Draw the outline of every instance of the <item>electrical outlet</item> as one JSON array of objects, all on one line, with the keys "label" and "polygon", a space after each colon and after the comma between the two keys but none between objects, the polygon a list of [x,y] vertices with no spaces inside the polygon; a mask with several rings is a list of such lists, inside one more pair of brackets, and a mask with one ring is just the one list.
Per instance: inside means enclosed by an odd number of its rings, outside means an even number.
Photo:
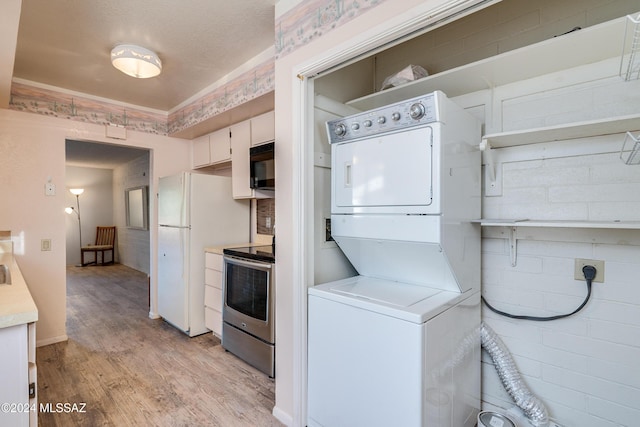
[{"label": "electrical outlet", "polygon": [[42,239],[41,242],[41,251],[51,251],[51,239]]},{"label": "electrical outlet", "polygon": [[605,266],[605,262],[601,260],[581,259],[575,259],[575,263],[574,280],[585,280],[584,275],[582,268],[587,265],[590,265],[596,268],[596,275],[592,282],[604,283]]},{"label": "electrical outlet", "polygon": [[325,240],[326,242],[330,241],[334,241],[334,240],[331,234],[331,219],[329,218],[325,218]]}]

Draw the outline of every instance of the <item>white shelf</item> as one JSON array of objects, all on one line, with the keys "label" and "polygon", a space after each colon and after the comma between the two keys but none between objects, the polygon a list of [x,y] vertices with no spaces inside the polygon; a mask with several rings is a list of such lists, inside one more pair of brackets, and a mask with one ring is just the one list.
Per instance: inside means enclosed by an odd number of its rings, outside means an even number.
[{"label": "white shelf", "polygon": [[497,148],[563,140],[621,133],[640,130],[640,114],[633,115],[594,120],[546,127],[490,134],[483,136],[483,140],[487,141],[492,148]]},{"label": "white shelf", "polygon": [[443,91],[449,98],[515,82],[619,56],[621,44],[625,33],[626,17],[620,18],[507,52],[456,68],[432,75],[404,85],[378,92],[347,102],[348,105],[363,111],[376,108],[438,90]]},{"label": "white shelf", "polygon": [[640,221],[586,221],[564,220],[539,220],[517,219],[481,219],[472,222],[477,223],[484,227],[507,227],[509,232],[508,236],[511,266],[515,267],[517,263],[517,241],[518,239],[516,229],[521,227],[556,228],[571,228],[594,229],[640,229]]},{"label": "white shelf", "polygon": [[586,221],[564,220],[539,220],[517,219],[483,219],[476,221],[482,226],[505,227],[549,227],[562,228],[617,229],[640,229],[640,221]]},{"label": "white shelf", "polygon": [[[495,160],[492,154],[492,149],[547,142],[559,141],[596,136],[616,134],[640,130],[640,114],[622,116],[543,127],[483,135],[480,149],[485,152],[485,157],[487,174],[487,183],[486,192],[495,195],[500,193],[500,186],[497,180]],[[626,164],[639,164],[634,161]]]}]

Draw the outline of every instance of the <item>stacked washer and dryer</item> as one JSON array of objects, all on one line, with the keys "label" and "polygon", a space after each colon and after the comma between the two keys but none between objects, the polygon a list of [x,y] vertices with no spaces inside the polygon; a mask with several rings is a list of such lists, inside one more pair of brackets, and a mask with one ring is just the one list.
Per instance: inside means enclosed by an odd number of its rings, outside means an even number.
[{"label": "stacked washer and dryer", "polygon": [[480,123],[440,91],[328,122],[327,129],[332,152],[331,225],[332,236],[360,275],[309,288],[308,323],[308,425],[328,427],[345,426],[409,426],[449,427],[474,426],[480,406],[480,228],[471,221],[480,219],[481,197]]}]

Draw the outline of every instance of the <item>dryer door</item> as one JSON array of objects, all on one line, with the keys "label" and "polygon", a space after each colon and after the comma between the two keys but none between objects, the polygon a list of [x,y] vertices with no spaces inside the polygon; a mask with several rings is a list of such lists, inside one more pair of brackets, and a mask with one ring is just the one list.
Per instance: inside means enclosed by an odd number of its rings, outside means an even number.
[{"label": "dryer door", "polygon": [[434,167],[433,142],[434,131],[431,126],[406,131],[376,136],[369,138],[332,145],[332,185],[333,213],[350,213],[366,212],[371,213],[388,213],[392,207],[395,213],[400,209],[409,212],[423,212],[417,208],[431,205],[433,201],[433,171]]}]

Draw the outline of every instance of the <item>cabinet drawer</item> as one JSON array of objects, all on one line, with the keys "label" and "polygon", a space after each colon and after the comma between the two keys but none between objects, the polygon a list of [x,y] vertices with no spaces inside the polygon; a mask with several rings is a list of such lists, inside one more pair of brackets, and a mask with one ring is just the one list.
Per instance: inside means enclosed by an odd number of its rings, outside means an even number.
[{"label": "cabinet drawer", "polygon": [[216,305],[219,302],[221,297],[220,297],[215,294],[222,294],[222,291],[211,286],[204,286],[204,303],[205,307],[210,307],[220,311],[222,310],[222,306]]},{"label": "cabinet drawer", "polygon": [[205,297],[204,302],[206,307],[212,308],[221,312],[222,310],[222,290],[209,286],[205,286]]},{"label": "cabinet drawer", "polygon": [[219,289],[222,289],[222,274],[220,271],[214,270],[208,268],[206,269],[205,270],[205,284],[211,286],[213,286]]},{"label": "cabinet drawer", "polygon": [[210,308],[206,307],[205,310],[205,326],[209,329],[213,331],[216,336],[221,337],[222,333],[222,314],[219,312]]},{"label": "cabinet drawer", "polygon": [[220,271],[222,271],[223,265],[223,256],[219,254],[216,254],[208,252],[206,253],[205,254],[205,267],[208,268]]}]

